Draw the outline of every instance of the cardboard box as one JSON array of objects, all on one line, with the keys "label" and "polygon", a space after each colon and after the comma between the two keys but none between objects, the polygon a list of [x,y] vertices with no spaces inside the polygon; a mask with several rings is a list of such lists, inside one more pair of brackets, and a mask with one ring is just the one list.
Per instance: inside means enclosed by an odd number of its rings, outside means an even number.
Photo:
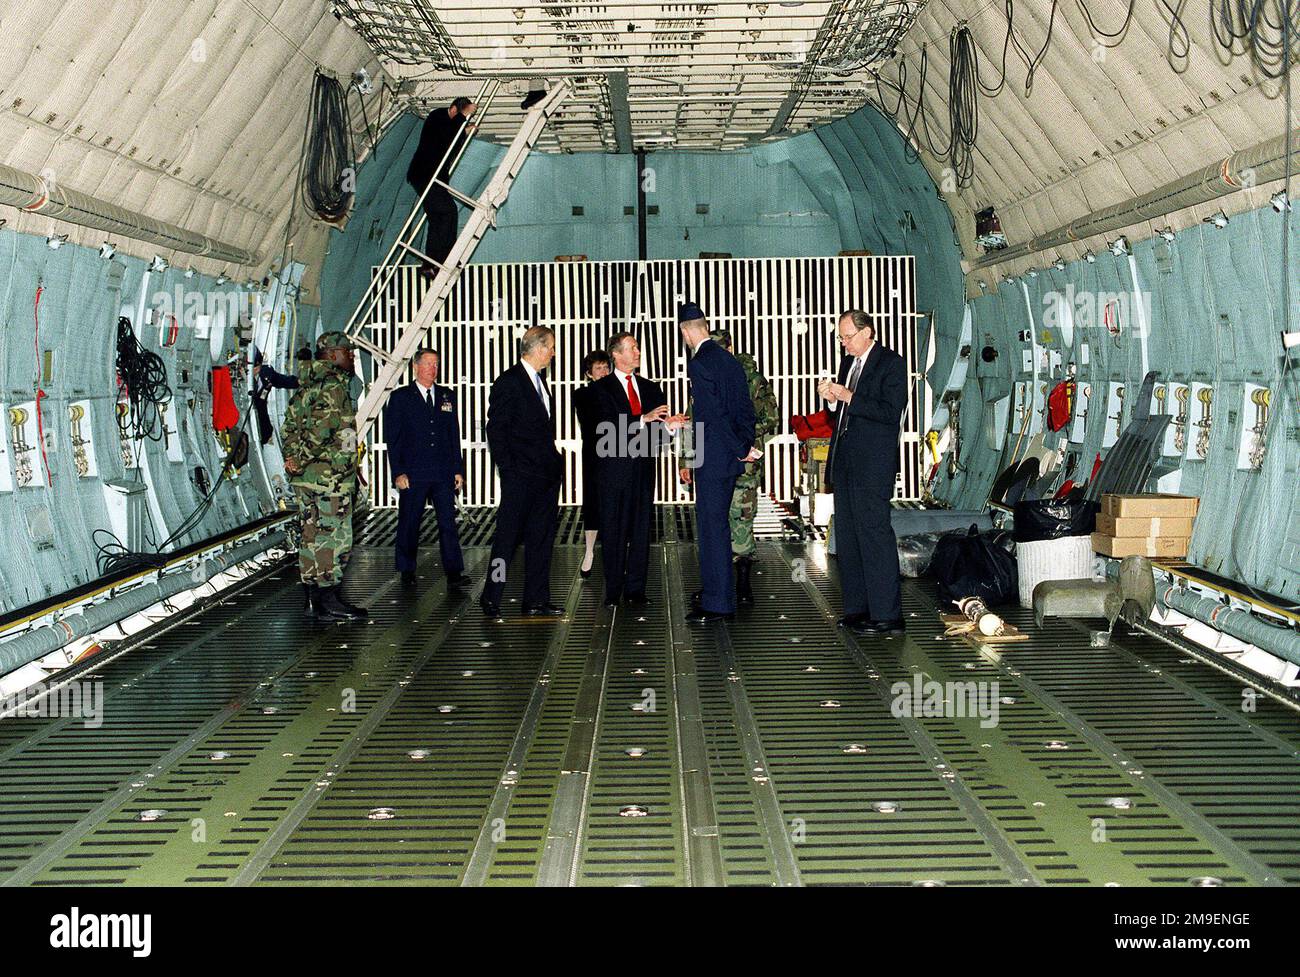
[{"label": "cardboard box", "polygon": [[1177,537],[1189,538],[1193,533],[1194,517],[1123,517],[1099,513],[1096,520],[1096,531],[1105,536],[1134,538]]},{"label": "cardboard box", "polygon": [[1193,518],[1197,513],[1200,500],[1196,497],[1167,494],[1142,494],[1128,495],[1104,494],[1102,500],[1101,512],[1117,517],[1152,518],[1150,517]]},{"label": "cardboard box", "polygon": [[1155,558],[1184,558],[1189,550],[1190,538],[1168,536],[1152,538],[1124,537],[1113,537],[1098,533],[1093,533],[1091,539],[1094,552],[1117,558],[1137,555]]}]

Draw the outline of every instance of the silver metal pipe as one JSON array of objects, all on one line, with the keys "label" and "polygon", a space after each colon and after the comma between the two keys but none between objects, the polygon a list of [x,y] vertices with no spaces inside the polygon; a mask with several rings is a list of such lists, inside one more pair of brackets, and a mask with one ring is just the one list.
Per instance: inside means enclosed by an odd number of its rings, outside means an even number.
[{"label": "silver metal pipe", "polygon": [[175,224],[155,219],[59,184],[49,185],[39,176],[0,163],[0,204],[8,205],[28,213],[35,213],[129,238],[156,244],[163,248],[211,258],[239,265],[255,265],[260,258],[257,253],[185,229]]},{"label": "silver metal pipe", "polygon": [[1162,586],[1156,591],[1160,606],[1171,608],[1227,634],[1254,645],[1289,662],[1300,664],[1300,632],[1264,623],[1248,612],[1232,607],[1177,586]]},{"label": "silver metal pipe", "polygon": [[56,651],[73,641],[90,635],[179,593],[198,586],[220,573],[285,541],[284,532],[278,531],[232,548],[202,562],[196,570],[181,568],[116,596],[90,605],[78,612],[0,643],[0,675],[6,674]]},{"label": "silver metal pipe", "polygon": [[[1024,243],[987,254],[970,264],[971,270],[981,270],[1141,222],[1155,220],[1190,206],[1205,203],[1237,192],[1248,186],[1253,187],[1284,178],[1287,135],[1282,134],[1242,150],[1149,192],[1121,203],[1092,212]],[[1293,145],[1300,139],[1300,128],[1291,133]]]}]

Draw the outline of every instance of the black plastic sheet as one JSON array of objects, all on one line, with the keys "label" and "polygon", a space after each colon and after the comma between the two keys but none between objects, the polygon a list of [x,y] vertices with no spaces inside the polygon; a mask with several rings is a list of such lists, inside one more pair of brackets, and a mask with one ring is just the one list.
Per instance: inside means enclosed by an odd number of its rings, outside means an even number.
[{"label": "black plastic sheet", "polygon": [[1014,522],[1014,539],[1018,542],[1032,542],[1088,535],[1094,532],[1099,503],[1081,498],[1067,498],[1061,499],[1020,500],[1013,508]]}]

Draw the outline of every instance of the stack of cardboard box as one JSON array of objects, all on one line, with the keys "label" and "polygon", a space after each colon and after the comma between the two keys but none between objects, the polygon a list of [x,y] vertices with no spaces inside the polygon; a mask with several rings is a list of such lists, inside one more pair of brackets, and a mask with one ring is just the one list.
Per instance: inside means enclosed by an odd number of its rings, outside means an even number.
[{"label": "stack of cardboard box", "polygon": [[1128,495],[1104,494],[1092,539],[1093,551],[1112,557],[1141,556],[1172,559],[1186,557],[1199,502],[1197,497],[1165,494],[1146,494]]}]

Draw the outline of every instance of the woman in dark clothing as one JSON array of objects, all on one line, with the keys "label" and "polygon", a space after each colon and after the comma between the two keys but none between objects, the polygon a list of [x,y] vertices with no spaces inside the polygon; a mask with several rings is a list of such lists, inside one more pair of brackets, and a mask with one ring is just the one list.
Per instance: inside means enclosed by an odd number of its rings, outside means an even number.
[{"label": "woman in dark clothing", "polygon": [[597,435],[596,428],[598,416],[593,383],[611,372],[609,357],[603,350],[593,350],[582,359],[582,370],[589,383],[573,392],[572,402],[578,419],[582,442],[583,523],[585,531],[585,552],[580,572],[585,580],[591,573],[599,522],[598,497],[595,480]]}]

